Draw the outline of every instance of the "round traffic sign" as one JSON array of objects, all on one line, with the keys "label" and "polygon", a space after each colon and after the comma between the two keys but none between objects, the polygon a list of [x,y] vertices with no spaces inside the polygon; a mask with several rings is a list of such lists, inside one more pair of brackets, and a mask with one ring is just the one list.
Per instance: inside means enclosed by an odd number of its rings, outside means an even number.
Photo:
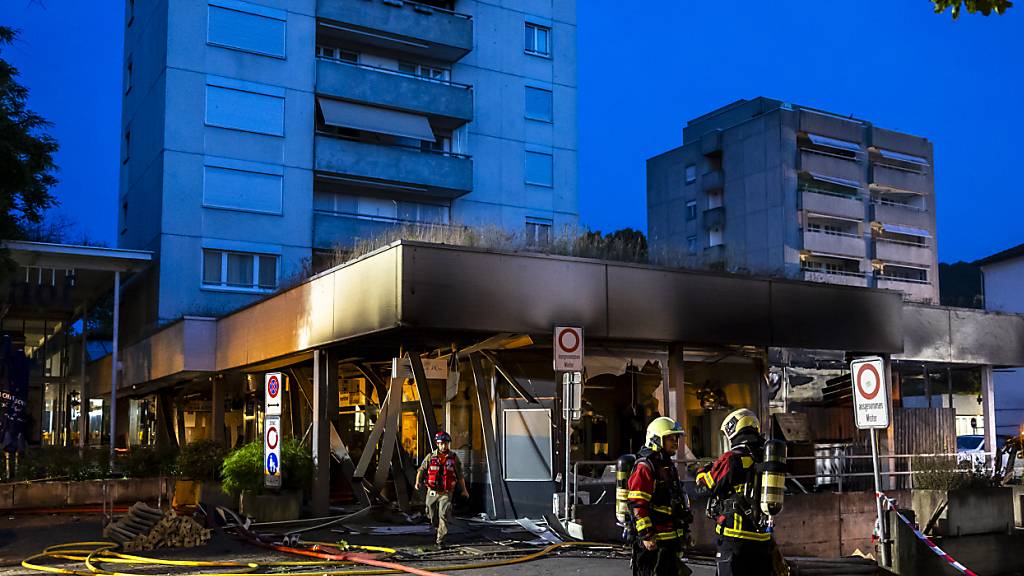
[{"label": "round traffic sign", "polygon": [[278,396],[280,389],[280,384],[277,376],[270,376],[268,380],[267,389],[268,393],[272,399]]},{"label": "round traffic sign", "polygon": [[573,328],[563,328],[558,335],[558,343],[560,348],[567,353],[572,353],[576,351],[580,344],[580,336],[577,330]]},{"label": "round traffic sign", "polygon": [[279,434],[276,426],[271,426],[267,428],[266,439],[266,443],[268,447],[272,450],[277,448],[279,441]]},{"label": "round traffic sign", "polygon": [[881,377],[876,368],[871,364],[866,363],[860,366],[856,375],[856,384],[860,394],[867,400],[875,399],[881,388]]},{"label": "round traffic sign", "polygon": [[277,454],[272,453],[267,456],[266,466],[267,472],[271,475],[276,475],[279,468],[279,464]]}]

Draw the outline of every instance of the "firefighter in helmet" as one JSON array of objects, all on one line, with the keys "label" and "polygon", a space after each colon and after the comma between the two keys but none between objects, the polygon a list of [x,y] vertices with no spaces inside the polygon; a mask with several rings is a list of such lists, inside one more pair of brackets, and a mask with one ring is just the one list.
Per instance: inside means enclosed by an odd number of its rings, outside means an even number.
[{"label": "firefighter in helmet", "polygon": [[724,420],[720,430],[728,442],[728,450],[713,463],[701,469],[696,478],[698,493],[709,495],[708,514],[716,521],[717,543],[717,575],[722,576],[771,575],[774,571],[772,534],[760,511],[758,479],[758,466],[763,460],[765,441],[761,435],[758,418],[750,409],[740,409],[732,412]]},{"label": "firefighter in helmet", "polygon": [[423,478],[426,474],[427,493],[425,502],[427,515],[432,525],[436,527],[436,544],[440,547],[444,545],[444,539],[448,531],[448,524],[451,520],[452,498],[457,485],[465,498],[469,496],[463,475],[462,465],[457,454],[450,450],[451,436],[442,430],[435,435],[436,449],[425,458],[417,470],[415,487],[418,491],[423,484]]},{"label": "firefighter in helmet", "polygon": [[634,576],[678,576],[691,573],[679,558],[689,538],[689,524],[693,521],[689,503],[680,483],[677,469],[673,458],[685,433],[679,423],[669,417],[658,417],[647,426],[646,443],[639,453],[628,480],[628,500],[632,525],[630,531],[632,543],[631,567]]}]

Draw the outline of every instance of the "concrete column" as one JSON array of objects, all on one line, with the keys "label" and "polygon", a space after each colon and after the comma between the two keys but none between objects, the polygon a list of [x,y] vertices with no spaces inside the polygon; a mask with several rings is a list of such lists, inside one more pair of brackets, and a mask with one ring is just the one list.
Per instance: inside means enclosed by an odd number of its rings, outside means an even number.
[{"label": "concrete column", "polygon": [[993,453],[997,450],[996,439],[996,423],[995,400],[993,369],[991,365],[981,366],[981,388],[984,432],[985,440],[985,450]]},{"label": "concrete column", "polygon": [[675,397],[673,405],[669,407],[671,416],[679,422],[689,435],[688,417],[686,413],[684,371],[684,347],[680,344],[671,344],[669,347],[668,362],[668,378],[671,388],[675,393]]},{"label": "concrete column", "polygon": [[211,393],[211,413],[212,439],[224,445],[225,441],[224,419],[225,413],[224,409],[226,392],[226,383],[223,375],[217,375],[212,378]]},{"label": "concrete column", "polygon": [[311,495],[311,506],[314,517],[326,516],[329,512],[330,466],[331,462],[330,439],[330,428],[332,424],[332,415],[336,413],[338,404],[337,379],[337,363],[329,350],[314,350],[313,391],[313,417],[312,440],[313,480]]},{"label": "concrete column", "polygon": [[88,445],[89,425],[89,414],[90,400],[86,378],[87,366],[87,333],[88,309],[84,307],[81,319],[82,323],[81,346],[80,387],[80,408],[79,431],[80,437],[79,444],[79,448],[84,450]]},{"label": "concrete column", "polygon": [[113,466],[117,441],[118,427],[117,379],[119,368],[119,345],[120,271],[115,271],[114,284],[113,325],[113,332],[111,373],[110,428],[110,461]]}]

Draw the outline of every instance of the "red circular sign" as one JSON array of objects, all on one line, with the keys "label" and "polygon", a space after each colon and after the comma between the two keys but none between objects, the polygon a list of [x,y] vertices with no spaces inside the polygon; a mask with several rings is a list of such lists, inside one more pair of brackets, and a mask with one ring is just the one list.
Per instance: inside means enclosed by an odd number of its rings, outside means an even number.
[{"label": "red circular sign", "polygon": [[275,376],[270,376],[268,380],[267,390],[271,398],[277,398],[280,388],[280,384],[278,378]]},{"label": "red circular sign", "polygon": [[266,440],[267,446],[271,449],[276,449],[279,441],[279,435],[276,426],[271,426],[267,428]]},{"label": "red circular sign", "polygon": [[[870,364],[862,364],[856,373],[857,387],[861,394],[867,401],[875,398],[881,389],[881,377],[874,365]],[[874,387],[870,392],[864,388],[864,371],[870,371],[874,378]]]},{"label": "red circular sign", "polygon": [[[579,334],[575,329],[569,328],[565,328],[558,334],[558,342],[559,346],[564,352],[571,353],[576,351],[580,344],[580,339]],[[571,344],[567,344],[567,340],[571,342]]]}]

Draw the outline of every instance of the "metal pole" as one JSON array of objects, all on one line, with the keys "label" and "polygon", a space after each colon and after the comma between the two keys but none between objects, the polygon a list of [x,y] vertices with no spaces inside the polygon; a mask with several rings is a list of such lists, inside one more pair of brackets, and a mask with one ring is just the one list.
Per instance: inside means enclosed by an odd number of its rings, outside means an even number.
[{"label": "metal pole", "polygon": [[565,424],[565,467],[564,490],[565,494],[564,507],[564,518],[569,519],[571,506],[569,500],[570,491],[569,484],[571,444],[571,418],[570,403],[573,393],[573,387],[572,378],[569,373],[564,373],[563,378],[568,377],[565,388],[566,396],[563,400],[563,412]]},{"label": "metal pole", "polygon": [[111,382],[110,425],[110,464],[112,468],[114,463],[116,440],[117,390],[118,360],[119,320],[120,290],[120,271],[115,271],[114,284],[113,327]]},{"label": "metal pole", "polygon": [[879,456],[877,444],[877,429],[872,428],[870,432],[874,478],[876,508],[879,531],[879,536],[881,544],[881,563],[883,567],[887,567],[891,566],[891,562],[887,530],[883,515],[881,488],[881,479],[879,469]]},{"label": "metal pole", "polygon": [[81,370],[80,391],[79,448],[84,449],[88,444],[88,438],[89,400],[86,391],[87,343],[87,330],[88,308],[83,306],[83,311],[81,319],[82,323],[81,345],[82,349],[81,360]]}]

